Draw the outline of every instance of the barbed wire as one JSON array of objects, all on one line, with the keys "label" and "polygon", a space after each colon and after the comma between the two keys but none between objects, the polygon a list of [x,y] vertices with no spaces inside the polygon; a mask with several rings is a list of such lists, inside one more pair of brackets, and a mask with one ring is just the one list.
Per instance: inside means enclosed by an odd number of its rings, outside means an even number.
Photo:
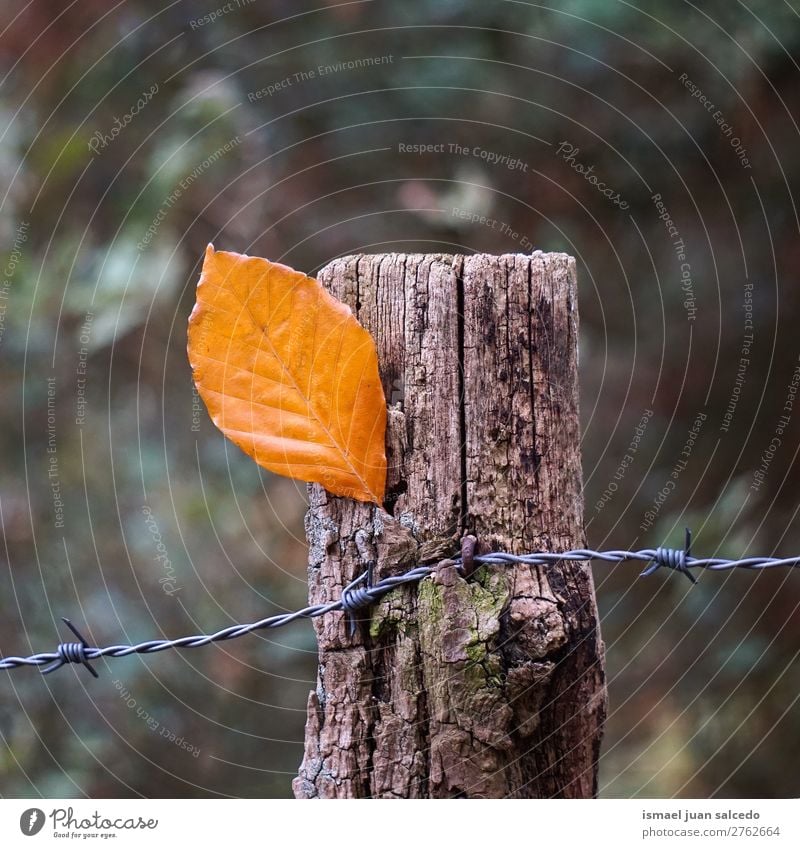
[{"label": "barbed wire", "polygon": [[[46,674],[72,662],[82,664],[95,676],[99,676],[89,661],[104,657],[123,657],[135,654],[150,654],[174,648],[193,648],[237,638],[257,631],[282,627],[296,620],[315,618],[336,611],[344,611],[349,620],[351,637],[355,633],[356,623],[355,613],[374,604],[398,586],[417,583],[436,571],[440,564],[420,565],[402,574],[386,577],[377,582],[372,581],[374,563],[369,563],[366,570],[343,589],[339,599],[328,603],[312,605],[293,612],[276,615],[247,624],[237,624],[210,634],[202,634],[172,639],[151,640],[132,645],[90,646],[70,619],[62,619],[80,641],[60,643],[55,651],[39,653],[26,657],[11,656],[0,659],[0,670],[9,670],[25,666],[45,666],[41,673]],[[560,553],[540,552],[518,555],[502,552],[475,554],[475,537],[466,537],[472,544],[462,545],[462,556],[448,560],[467,578],[477,565],[548,565],[566,561],[600,561],[614,563],[637,561],[650,563],[639,576],[649,576],[661,568],[682,573],[696,584],[692,569],[721,571],[739,568],[756,571],[777,567],[800,567],[800,557],[696,558],[691,555],[691,534],[687,529],[685,547],[681,549],[663,547],[635,551],[578,549]]]}]

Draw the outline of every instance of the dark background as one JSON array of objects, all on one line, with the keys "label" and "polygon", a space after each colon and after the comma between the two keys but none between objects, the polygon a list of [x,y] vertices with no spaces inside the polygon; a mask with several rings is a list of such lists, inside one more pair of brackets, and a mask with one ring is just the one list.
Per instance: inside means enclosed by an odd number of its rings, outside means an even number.
[{"label": "dark background", "polygon": [[[304,485],[263,472],[219,434],[195,404],[185,352],[186,325],[205,244],[270,257],[311,273],[335,256],[360,251],[568,251],[578,260],[583,451],[588,541],[598,548],[649,547],[681,541],[683,525],[694,527],[697,554],[800,554],[797,521],[800,408],[780,422],[800,353],[797,209],[800,11],[795,1],[637,2],[578,0],[547,5],[524,2],[230,2],[59,2],[5,3],[0,14],[0,169],[2,245],[0,320],[0,654],[50,649],[67,634],[58,617],[68,614],[102,644],[212,630],[304,604]],[[637,567],[594,565],[608,658],[610,713],[601,764],[604,797],[800,795],[797,661],[800,585],[794,572],[706,574],[695,589],[677,574],[636,580]],[[0,794],[7,796],[285,796],[301,756],[305,701],[315,673],[314,633],[304,624],[196,651],[98,662],[99,681],[75,667],[43,679],[33,668],[2,674],[0,701]],[[651,196],[659,193],[686,247],[687,290],[671,237]],[[526,167],[513,170],[474,155],[474,148],[518,158]],[[753,325],[746,366],[740,363],[749,290]],[[445,152],[416,155],[400,152],[399,144],[445,144]],[[575,164],[614,189],[628,208],[609,201]],[[652,411],[631,462],[618,472],[641,419]],[[644,517],[671,478],[675,482],[650,527]],[[383,63],[318,73],[317,68],[373,57]],[[493,228],[452,214],[454,208],[497,221]],[[571,163],[556,151],[563,141],[579,149]],[[273,94],[247,96],[291,78]]]}]

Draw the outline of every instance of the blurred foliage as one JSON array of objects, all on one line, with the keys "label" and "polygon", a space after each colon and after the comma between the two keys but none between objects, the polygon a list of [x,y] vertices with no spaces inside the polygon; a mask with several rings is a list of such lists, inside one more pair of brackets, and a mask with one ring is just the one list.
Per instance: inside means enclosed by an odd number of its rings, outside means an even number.
[{"label": "blurred foliage", "polygon": [[[334,256],[359,251],[517,251],[523,235],[538,248],[569,251],[579,262],[587,534],[593,547],[654,546],[694,526],[697,552],[725,555],[800,551],[796,514],[800,412],[795,410],[760,489],[750,487],[780,417],[798,355],[798,214],[791,187],[798,184],[796,87],[800,18],[789,2],[674,4],[570,0],[553,8],[522,2],[314,3],[258,0],[198,25],[218,2],[34,3],[0,9],[2,234],[7,285],[0,344],[2,358],[0,643],[7,654],[52,646],[68,613],[102,643],[195,632],[301,605],[304,598],[303,488],[260,471],[213,429],[193,395],[185,352],[185,327],[205,243],[275,258],[311,273]],[[633,568],[595,566],[607,650],[611,707],[602,760],[601,789],[607,796],[783,796],[800,794],[800,779],[790,771],[800,740],[796,638],[800,589],[793,573],[706,575],[698,587],[660,575],[636,582]],[[7,796],[285,796],[301,754],[305,701],[315,673],[313,632],[300,626],[223,646],[101,664],[99,682],[70,669],[51,679],[22,671],[8,676],[0,703],[0,794]],[[686,244],[698,315],[689,323],[674,248],[650,197],[659,192]],[[753,282],[754,342],[731,427],[719,429],[736,382],[744,329],[744,284]],[[398,145],[443,143],[519,157],[528,169],[514,171],[472,155],[400,153]],[[685,466],[651,527],[639,527],[678,462],[699,411],[708,414]],[[631,205],[619,210],[555,151],[563,140]],[[745,169],[716,122],[680,80],[682,73],[702,90],[742,141],[753,167]],[[629,468],[614,479],[645,409],[654,411]],[[379,55],[384,63],[319,74],[318,67]],[[505,223],[503,233],[453,215],[453,206]],[[612,481],[618,487],[601,509],[595,507]],[[151,85],[158,92],[133,113]],[[159,538],[144,518],[150,507]]]}]

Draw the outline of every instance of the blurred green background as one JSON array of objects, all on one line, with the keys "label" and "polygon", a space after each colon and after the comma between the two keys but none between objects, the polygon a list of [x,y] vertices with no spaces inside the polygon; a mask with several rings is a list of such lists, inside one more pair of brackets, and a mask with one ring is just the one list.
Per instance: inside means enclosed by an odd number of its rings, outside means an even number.
[{"label": "blurred green background", "polygon": [[[4,3],[0,12],[0,171],[3,268],[0,274],[0,530],[0,651],[6,655],[49,649],[66,633],[58,617],[67,614],[102,644],[211,630],[302,605],[305,597],[304,486],[261,471],[213,428],[192,390],[184,337],[204,245],[270,257],[311,273],[335,256],[360,251],[567,251],[578,258],[584,469],[588,542],[599,548],[649,547],[681,541],[684,524],[694,527],[697,554],[800,553],[797,521],[800,410],[787,403],[800,349],[798,155],[800,11],[796,2],[636,2],[577,0],[548,5],[520,2],[245,2],[59,2]],[[609,673],[610,713],[600,766],[603,796],[798,796],[800,582],[793,572],[707,574],[695,589],[675,574],[637,581],[635,567],[595,565]],[[72,667],[45,679],[32,670],[3,673],[0,700],[0,794],[4,796],[286,796],[301,756],[305,703],[316,668],[313,630],[300,624],[225,645],[98,663],[100,680]],[[405,145],[442,145],[438,153],[403,153]]]}]

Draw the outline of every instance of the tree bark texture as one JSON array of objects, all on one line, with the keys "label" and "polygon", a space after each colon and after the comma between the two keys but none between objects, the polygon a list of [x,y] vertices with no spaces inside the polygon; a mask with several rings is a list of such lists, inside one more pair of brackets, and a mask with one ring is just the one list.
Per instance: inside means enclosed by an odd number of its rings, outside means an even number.
[{"label": "tree bark texture", "polygon": [[587,565],[572,561],[546,567],[484,566],[464,580],[450,561],[464,532],[476,534],[483,548],[513,552],[558,551],[584,546],[577,385],[577,298],[574,260],[568,255],[539,253],[491,255],[394,254],[348,256],[331,262],[318,276],[323,285],[347,304],[375,338],[389,413],[387,433],[388,483],[383,509],[332,496],[312,485],[306,527],[310,547],[309,590],[311,604],[329,602],[375,558],[377,579],[423,563],[444,560],[433,576],[416,585],[395,590],[364,615],[351,639],[344,613],[314,619],[319,648],[319,682],[309,698],[304,760],[292,787],[299,798],[401,797],[590,797],[596,794],[598,756],[606,703],[603,656],[591,572]]}]

